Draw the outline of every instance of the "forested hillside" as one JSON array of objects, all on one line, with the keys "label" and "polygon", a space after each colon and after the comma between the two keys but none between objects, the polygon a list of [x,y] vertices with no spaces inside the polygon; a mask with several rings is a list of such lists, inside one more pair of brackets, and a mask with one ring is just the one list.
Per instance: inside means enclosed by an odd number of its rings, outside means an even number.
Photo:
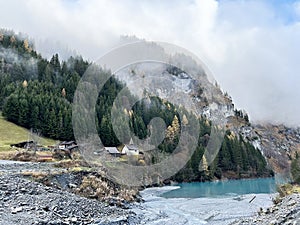
[{"label": "forested hillside", "polygon": [[[21,35],[17,35],[10,31],[0,30],[0,107],[6,119],[16,124],[39,131],[43,136],[63,140],[74,140],[72,125],[72,101],[78,83],[90,63],[77,56],[64,61],[60,60],[56,53],[49,61],[37,53],[29,39]],[[261,152],[241,137],[235,135],[228,129],[219,154],[212,165],[204,165],[199,171],[199,165],[209,138],[211,127],[210,122],[204,117],[199,116],[198,120],[201,129],[198,147],[193,156],[184,168],[172,178],[178,181],[198,181],[211,180],[216,178],[229,177],[233,178],[267,176],[272,175],[272,171],[267,168],[267,164]],[[130,117],[130,128],[141,139],[145,138],[150,134],[149,123],[153,117],[163,118],[167,126],[166,139],[157,147],[161,154],[151,155],[148,163],[154,163],[160,160],[161,155],[165,156],[172,153],[180,135],[180,126],[193,121],[187,121],[178,117],[177,107],[156,97],[149,97],[136,103],[132,108],[125,111]],[[124,84],[112,77],[106,83],[100,93],[96,106],[96,121],[99,135],[104,145],[109,146],[117,146],[122,145],[114,133],[111,122],[111,109],[118,92],[124,88]],[[110,73],[101,69],[101,73]],[[129,97],[134,98],[134,96],[128,94]]]}]

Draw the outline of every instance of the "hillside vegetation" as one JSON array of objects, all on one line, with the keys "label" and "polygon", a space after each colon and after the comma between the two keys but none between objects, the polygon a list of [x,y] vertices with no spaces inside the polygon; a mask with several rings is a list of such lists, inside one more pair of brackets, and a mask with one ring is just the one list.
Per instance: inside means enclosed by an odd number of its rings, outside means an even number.
[{"label": "hillside vegetation", "polygon": [[[0,111],[0,152],[11,150],[11,149],[10,145],[16,143],[26,141],[32,137],[30,136],[32,136],[30,131],[24,128],[6,120],[5,120]],[[57,141],[47,138],[45,138],[39,137],[39,143],[46,146],[50,145],[54,145]]]},{"label": "hillside vegetation", "polygon": [[[70,140],[74,139],[72,124],[72,103],[75,90],[80,79],[90,64],[81,57],[71,57],[65,61],[61,61],[56,53],[49,61],[34,51],[33,45],[23,37],[19,37],[12,32],[0,30],[0,108],[5,119],[28,129],[32,129],[39,132],[43,136],[61,140]],[[149,122],[156,117],[160,117],[165,121],[167,129],[165,131],[166,137],[157,148],[154,153],[146,153],[142,163],[148,165],[157,163],[170,154],[175,150],[181,135],[181,127],[186,125],[199,123],[200,131],[198,146],[191,159],[181,171],[172,178],[178,181],[201,181],[226,178],[244,178],[266,176],[272,175],[272,171],[268,167],[265,159],[259,150],[239,136],[232,136],[229,129],[218,155],[212,165],[205,165],[199,170],[200,161],[205,161],[203,154],[209,139],[212,127],[210,121],[204,116],[188,116],[189,112],[157,97],[150,97],[145,94],[145,98],[139,101],[131,108],[127,108],[123,111],[130,118],[129,127],[134,134],[142,140],[150,136]],[[125,89],[127,98],[136,98],[127,90],[125,85],[111,75],[109,71],[98,68],[99,76],[110,77],[101,90],[95,107],[96,111],[96,121],[99,136],[105,146],[118,146],[122,144],[115,135],[112,125],[111,112],[115,98],[121,90]],[[128,125],[122,120],[119,125],[121,132]],[[88,129],[89,124],[81,124],[80,128],[83,132]],[[180,109],[182,115],[187,115],[190,121],[178,116]],[[130,137],[128,133],[124,133],[125,140],[129,141]],[[11,130],[11,136],[16,136],[18,131]],[[28,139],[25,135],[19,139]],[[198,98],[202,98],[200,93]]]}]

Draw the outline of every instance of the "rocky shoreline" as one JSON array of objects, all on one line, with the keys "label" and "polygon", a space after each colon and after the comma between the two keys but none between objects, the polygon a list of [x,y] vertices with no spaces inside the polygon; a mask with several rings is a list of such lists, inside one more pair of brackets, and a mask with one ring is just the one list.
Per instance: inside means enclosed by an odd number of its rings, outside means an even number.
[{"label": "rocky shoreline", "polygon": [[[160,211],[155,214],[153,209],[143,208],[143,205],[133,204],[125,200],[125,196],[133,198],[134,194],[126,195],[122,195],[128,190],[121,190],[120,187],[114,186],[100,176],[90,173],[86,176],[76,172],[71,172],[67,169],[62,167],[57,167],[50,163],[28,163],[5,161],[0,161],[0,225],[13,225],[18,224],[22,225],[33,224],[45,225],[50,224],[73,224],[124,225],[146,224],[150,221],[153,222],[161,220],[166,221],[168,216]],[[293,194],[285,197],[278,203],[267,209],[263,209],[254,216],[236,220],[232,225],[242,225],[255,224],[259,225],[300,224],[300,194]],[[48,176],[41,176],[40,180],[33,176],[35,174],[48,174]],[[113,190],[114,193],[105,194],[105,191],[104,186],[109,190]],[[92,189],[94,183],[101,183],[100,186],[96,186]],[[89,185],[79,185],[84,183]],[[62,180],[65,182],[58,182]]]},{"label": "rocky shoreline", "polygon": [[30,177],[24,178],[21,172],[38,170],[39,172],[43,171],[57,170],[47,164],[29,163],[2,163],[0,165],[0,225],[13,225],[17,224],[21,225],[36,224],[42,225],[51,224],[103,224],[107,225],[128,224],[139,224],[140,218],[129,209],[125,209],[94,199],[85,198],[69,192],[41,184],[41,183],[33,181]]},{"label": "rocky shoreline", "polygon": [[230,225],[299,225],[300,223],[300,194],[292,194],[282,198],[280,202],[274,205],[266,210],[262,210],[259,212],[254,216],[250,218],[246,218],[236,221]]}]

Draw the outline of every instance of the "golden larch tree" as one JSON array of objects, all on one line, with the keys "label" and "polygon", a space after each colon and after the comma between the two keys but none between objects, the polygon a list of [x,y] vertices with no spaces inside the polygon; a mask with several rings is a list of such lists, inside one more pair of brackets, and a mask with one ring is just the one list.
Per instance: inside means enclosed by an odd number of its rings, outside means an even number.
[{"label": "golden larch tree", "polygon": [[180,130],[180,126],[179,121],[177,116],[175,115],[171,125],[167,127],[166,132],[166,138],[170,140],[173,140],[178,134]]},{"label": "golden larch tree", "polygon": [[25,79],[22,84],[22,85],[25,89],[28,85],[28,83]]},{"label": "golden larch tree", "polygon": [[15,43],[16,42],[16,38],[13,36],[15,35],[11,36],[10,41],[11,43]]},{"label": "golden larch tree", "polygon": [[23,43],[23,45],[25,49],[27,52],[31,52],[32,50],[29,45],[29,43],[27,39],[25,39]]},{"label": "golden larch tree", "polygon": [[204,154],[200,163],[199,168],[200,171],[204,171],[205,175],[209,175],[208,166],[207,160]]},{"label": "golden larch tree", "polygon": [[189,125],[188,124],[188,120],[185,114],[184,113],[182,120],[182,124],[185,126]]},{"label": "golden larch tree", "polygon": [[62,95],[65,99],[66,95],[66,91],[64,87],[61,92]]}]

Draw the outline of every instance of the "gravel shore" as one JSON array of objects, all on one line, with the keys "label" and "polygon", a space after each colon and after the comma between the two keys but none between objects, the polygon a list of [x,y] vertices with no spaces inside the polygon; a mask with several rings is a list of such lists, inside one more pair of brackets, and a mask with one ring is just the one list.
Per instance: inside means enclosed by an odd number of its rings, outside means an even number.
[{"label": "gravel shore", "polygon": [[119,208],[99,201],[78,196],[74,194],[38,183],[22,177],[18,172],[41,170],[47,171],[53,169],[51,165],[30,163],[8,163],[1,161],[0,166],[0,225],[19,225],[38,224],[42,225],[51,224],[105,224],[109,225],[122,224],[139,224],[139,219],[132,211]]},{"label": "gravel shore", "polygon": [[[132,209],[125,209],[100,201],[78,196],[63,189],[59,189],[36,182],[30,176],[26,178],[21,173],[32,172],[42,172],[46,173],[63,172],[66,168],[58,168],[49,163],[23,163],[0,160],[0,225],[19,225],[38,224],[42,225],[53,224],[74,224],[123,225],[148,224],[148,222],[155,224],[159,221],[166,221],[168,217],[173,218],[164,214],[159,209],[155,214],[155,209],[149,208],[144,208],[144,204],[127,205]],[[252,217],[245,217],[230,224],[234,225],[300,225],[300,194],[293,194],[286,197],[279,203],[261,211]],[[189,207],[198,205],[199,207],[205,203],[197,204],[189,200]],[[196,209],[197,213],[201,213],[204,210]],[[177,222],[184,218],[180,215]],[[190,218],[189,219],[189,224],[194,224]],[[196,199],[193,201],[201,201]],[[170,224],[173,224],[171,220]]]},{"label": "gravel shore", "polygon": [[271,207],[264,211],[258,213],[256,216],[249,218],[241,219],[231,224],[234,225],[300,225],[300,194],[293,194],[283,198],[281,202]]}]

